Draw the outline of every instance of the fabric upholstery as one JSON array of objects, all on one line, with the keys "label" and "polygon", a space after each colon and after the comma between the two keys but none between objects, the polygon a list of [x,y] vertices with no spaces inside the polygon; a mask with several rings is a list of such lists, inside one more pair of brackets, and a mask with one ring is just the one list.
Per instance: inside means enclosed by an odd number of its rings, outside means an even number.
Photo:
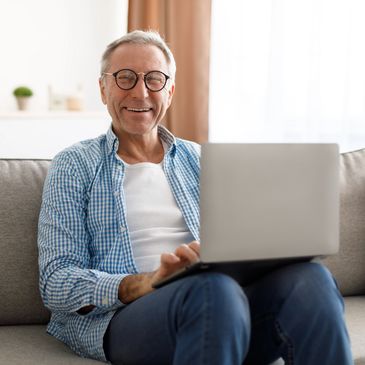
[{"label": "fabric upholstery", "polygon": [[365,296],[356,296],[352,297],[345,297],[345,315],[346,321],[350,335],[351,341],[352,350],[356,365],[365,365],[365,300]]},{"label": "fabric upholstery", "polygon": [[42,303],[39,292],[38,275],[37,228],[43,184],[50,161],[14,160],[0,160],[0,258],[0,325],[47,323],[49,315]]},{"label": "fabric upholstery", "polygon": [[335,276],[343,295],[365,295],[365,149],[355,151],[342,154],[340,160],[340,250],[338,255],[324,259],[324,262]]},{"label": "fabric upholstery", "polygon": [[25,365],[100,365],[105,363],[89,359],[82,358],[77,356],[64,344],[46,333],[46,326],[42,325],[25,325],[23,326],[10,326],[0,327],[0,341],[1,345],[0,358],[0,364]]}]

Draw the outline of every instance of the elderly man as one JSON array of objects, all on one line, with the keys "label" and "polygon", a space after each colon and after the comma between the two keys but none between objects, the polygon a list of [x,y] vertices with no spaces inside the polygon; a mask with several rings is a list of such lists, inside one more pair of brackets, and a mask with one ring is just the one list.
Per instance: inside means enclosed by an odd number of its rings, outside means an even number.
[{"label": "elderly man", "polygon": [[45,305],[53,312],[47,331],[68,345],[79,355],[123,365],[140,364],[207,364],[212,365],[267,364],[282,356],[287,364],[310,365],[340,364],[345,365],[352,363],[348,337],[343,317],[343,303],[333,279],[326,269],[315,263],[296,264],[276,271],[244,288],[223,273],[208,273],[189,276],[154,291],[153,283],[199,259],[199,145],[176,138],[160,123],[171,103],[174,92],[175,63],[172,53],[157,33],[134,31],[110,44],[103,55],[100,82],[101,97],[111,116],[112,124],[106,135],[71,146],[55,157],[45,184],[39,223],[39,255],[41,292]]}]

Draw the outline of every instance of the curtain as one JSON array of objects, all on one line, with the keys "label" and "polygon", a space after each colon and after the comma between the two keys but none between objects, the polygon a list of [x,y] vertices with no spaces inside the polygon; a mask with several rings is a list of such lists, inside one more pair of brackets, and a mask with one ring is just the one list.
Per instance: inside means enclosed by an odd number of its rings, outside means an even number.
[{"label": "curtain", "polygon": [[210,91],[210,120],[209,139],[214,142],[339,142],[342,151],[365,147],[365,0],[230,0],[228,8],[224,1],[213,1],[212,8]]},{"label": "curtain", "polygon": [[207,141],[208,137],[208,111],[209,89],[210,29],[211,7],[211,0],[186,0],[182,1],[172,0],[129,0],[128,21],[128,32],[139,28],[144,30],[151,29],[156,30],[164,37],[174,54],[177,66],[175,93],[172,104],[166,115],[164,123],[168,129],[178,137],[195,141],[199,143]]}]

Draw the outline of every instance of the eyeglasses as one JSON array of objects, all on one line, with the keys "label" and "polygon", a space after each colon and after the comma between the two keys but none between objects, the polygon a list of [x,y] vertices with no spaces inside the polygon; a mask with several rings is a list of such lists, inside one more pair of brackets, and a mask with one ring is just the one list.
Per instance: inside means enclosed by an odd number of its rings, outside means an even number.
[{"label": "eyeglasses", "polygon": [[108,73],[104,72],[103,75],[113,76],[118,87],[123,90],[129,90],[135,87],[138,81],[139,75],[143,76],[144,83],[147,89],[153,92],[158,92],[164,88],[170,76],[167,75],[160,71],[151,71],[147,73],[140,72],[139,74],[134,71],[129,69],[123,69],[112,73]]}]

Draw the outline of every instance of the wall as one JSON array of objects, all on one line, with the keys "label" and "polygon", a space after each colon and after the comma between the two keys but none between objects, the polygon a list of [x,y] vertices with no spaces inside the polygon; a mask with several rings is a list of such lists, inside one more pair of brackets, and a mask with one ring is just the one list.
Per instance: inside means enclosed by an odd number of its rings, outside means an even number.
[{"label": "wall", "polygon": [[12,94],[12,90],[18,85],[25,84],[31,87],[35,94],[31,101],[31,109],[35,111],[48,110],[48,85],[52,85],[55,91],[62,94],[71,94],[77,91],[78,85],[82,85],[83,89],[85,110],[100,110],[104,109],[99,97],[99,93],[97,81],[99,73],[100,57],[106,45],[116,38],[124,34],[127,28],[127,0],[0,0],[0,43],[1,47],[0,70],[0,113],[5,113],[16,109],[15,99]]}]

